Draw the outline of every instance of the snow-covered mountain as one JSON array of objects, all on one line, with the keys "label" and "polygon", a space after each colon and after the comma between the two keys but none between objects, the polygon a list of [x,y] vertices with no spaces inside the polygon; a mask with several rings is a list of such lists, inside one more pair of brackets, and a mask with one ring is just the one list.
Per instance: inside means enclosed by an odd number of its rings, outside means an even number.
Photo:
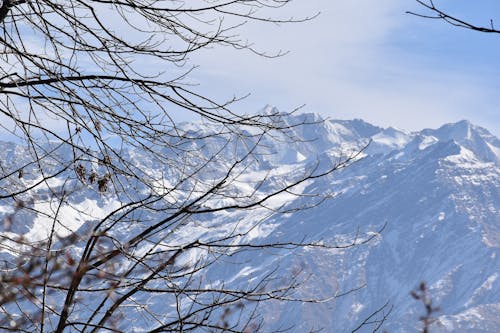
[{"label": "snow-covered mountain", "polygon": [[[225,263],[212,265],[205,273],[205,279],[213,284],[242,285],[259,280],[278,267],[283,279],[299,272],[308,279],[292,294],[294,299],[326,300],[322,302],[264,302],[258,309],[264,321],[264,331],[289,328],[293,332],[305,332],[323,328],[324,332],[350,332],[384,304],[388,304],[362,331],[372,331],[381,317],[392,310],[382,327],[389,332],[415,332],[420,326],[418,319],[424,312],[423,306],[410,297],[410,291],[426,280],[431,297],[441,308],[431,332],[500,332],[500,266],[498,256],[500,245],[500,141],[485,129],[464,121],[418,132],[373,126],[361,120],[323,120],[318,114],[296,114],[279,120],[291,128],[285,137],[270,135],[262,138],[254,154],[257,163],[248,166],[238,181],[249,180],[231,189],[237,192],[255,188],[254,176],[268,173],[269,182],[257,188],[264,193],[282,183],[292,173],[334,163],[357,148],[372,141],[359,159],[348,167],[294,189],[302,194],[315,193],[331,193],[334,198],[304,210],[292,210],[311,202],[308,196],[284,196],[276,199],[275,207],[291,208],[289,213],[277,213],[264,209],[252,211],[220,212],[195,221],[178,236],[179,240],[209,239],[223,229],[252,227],[244,240],[265,243],[289,241],[320,240],[326,244],[343,244],[372,237],[369,242],[349,249],[322,249],[312,247],[255,252],[235,253],[231,266]],[[74,230],[109,213],[119,205],[121,195],[103,195],[88,187],[69,196],[72,205],[53,207],[49,201],[35,201],[33,210],[18,217],[22,221],[7,233],[22,233],[29,239],[41,239],[49,232],[46,228],[47,219],[37,212],[58,210]],[[200,139],[212,130],[211,125],[187,123],[178,128],[201,138],[189,142],[189,150],[208,157],[229,141],[228,154],[236,154],[243,147],[230,140]],[[123,157],[132,161],[147,174],[162,174],[163,185],[174,182],[179,173],[139,150],[122,150]],[[27,163],[28,149],[12,143],[1,142],[0,159],[4,170]],[[29,164],[19,186],[37,182],[38,176],[29,172]],[[52,187],[68,186],[64,172],[50,180]],[[6,215],[12,212],[11,202],[0,201],[0,214]],[[72,154],[64,146],[53,150],[63,156]],[[35,189],[38,199],[48,195],[46,188]],[[280,115],[276,110],[266,109],[266,113]],[[245,140],[254,140],[249,131]],[[13,190],[2,188],[0,195]],[[354,292],[342,295],[346,291],[360,288]],[[148,325],[139,321],[134,326]]]}]

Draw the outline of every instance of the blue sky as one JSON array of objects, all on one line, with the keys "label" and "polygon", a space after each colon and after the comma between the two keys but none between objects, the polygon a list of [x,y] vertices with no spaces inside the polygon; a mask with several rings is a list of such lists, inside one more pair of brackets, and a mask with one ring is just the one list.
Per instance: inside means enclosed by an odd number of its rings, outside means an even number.
[{"label": "blue sky", "polygon": [[[251,94],[246,100],[236,105],[236,109],[245,112],[253,112],[270,103],[285,111],[304,104],[303,112],[318,112],[328,117],[345,119],[360,118],[381,126],[393,126],[410,130],[417,130],[463,119],[468,119],[500,136],[500,35],[491,35],[455,28],[440,21],[422,19],[406,14],[406,10],[423,11],[414,0],[299,0],[280,14],[298,16],[322,12],[319,17],[307,23],[277,26],[273,25],[250,24],[242,29],[241,33],[261,49],[266,51],[289,50],[290,54],[278,59],[264,59],[244,52],[227,49],[210,49],[191,59],[200,66],[191,78],[192,82],[200,84],[199,90],[221,98]],[[487,24],[491,18],[500,25],[500,2],[496,0],[469,1],[465,0],[437,0],[435,4],[440,4],[452,13],[478,24]]]},{"label": "blue sky", "polygon": [[[413,0],[294,0],[291,5],[268,14],[276,18],[301,17],[320,14],[317,18],[304,23],[279,25],[259,23],[250,23],[240,28],[239,34],[253,43],[257,49],[271,53],[283,50],[291,52],[278,59],[262,58],[248,52],[226,48],[205,49],[191,57],[185,68],[168,68],[167,73],[175,76],[192,65],[200,66],[189,75],[189,82],[198,85],[195,89],[207,96],[212,96],[220,101],[250,94],[248,98],[234,105],[232,109],[245,113],[254,113],[269,104],[287,112],[303,105],[302,112],[317,112],[326,117],[345,119],[361,118],[373,124],[386,127],[391,126],[409,130],[418,130],[429,127],[434,128],[446,123],[467,119],[489,130],[500,138],[500,34],[486,34],[453,27],[441,21],[420,18],[404,13],[409,10],[427,13]],[[492,18],[500,29],[500,0],[434,0],[451,13],[479,25],[487,25]],[[178,120],[193,120],[193,115],[184,112],[171,115]],[[155,71],[159,68],[149,63],[143,63],[144,68]],[[54,127],[62,126],[62,122],[46,119]]]}]

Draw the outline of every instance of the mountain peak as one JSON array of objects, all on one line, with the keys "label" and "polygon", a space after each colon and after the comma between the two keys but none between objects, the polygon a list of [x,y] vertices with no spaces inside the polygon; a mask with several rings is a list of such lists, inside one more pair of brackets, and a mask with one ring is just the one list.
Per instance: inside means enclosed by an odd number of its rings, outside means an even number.
[{"label": "mountain peak", "polygon": [[470,140],[472,136],[473,131],[475,130],[475,126],[471,124],[469,120],[462,120],[455,123],[450,123],[443,125],[436,130],[432,130],[440,139],[445,140],[454,140],[458,142],[465,140]]},{"label": "mountain peak", "polygon": [[257,113],[260,115],[279,115],[280,113],[277,107],[274,106],[269,104],[267,104]]},{"label": "mountain peak", "polygon": [[[356,149],[372,137],[372,143],[356,163],[331,175],[311,180],[267,201],[252,210],[222,210],[213,214],[195,214],[185,223],[158,231],[158,238],[175,245],[194,241],[207,244],[226,235],[231,245],[250,244],[299,243],[306,238],[334,245],[363,243],[361,246],[319,252],[320,247],[275,248],[271,251],[243,251],[227,252],[231,259],[216,261],[200,270],[199,287],[214,289],[221,285],[238,290],[247,290],[275,272],[280,266],[278,285],[283,284],[281,276],[307,277],[306,284],[293,291],[296,299],[327,299],[341,291],[359,290],[334,299],[334,303],[290,302],[280,306],[264,302],[255,314],[263,319],[266,331],[279,330],[291,326],[296,332],[316,330],[317,322],[328,331],[350,331],[389,299],[395,308],[387,320],[386,329],[394,332],[415,331],[421,309],[408,294],[410,288],[424,280],[428,282],[430,295],[443,310],[436,319],[443,324],[442,331],[499,332],[500,324],[496,319],[499,292],[497,254],[500,241],[498,225],[500,169],[492,163],[484,163],[485,159],[500,155],[498,140],[486,130],[465,121],[412,133],[391,127],[384,129],[359,120],[325,120],[317,113],[280,113],[276,107],[267,105],[259,114],[289,126],[287,135],[240,135],[235,141],[224,132],[220,141],[213,123],[185,123],[181,127],[187,150],[179,143],[179,155],[158,158],[144,149],[129,149],[122,158],[127,159],[146,175],[143,186],[114,175],[121,183],[133,186],[127,193],[151,194],[165,200],[166,207],[174,207],[195,195],[192,190],[233,174],[227,171],[232,161],[248,154],[248,147],[256,147],[247,164],[243,163],[221,192],[202,204],[227,205],[234,198],[245,200],[255,193],[262,198],[309,172],[328,168],[350,154],[349,145]],[[26,214],[15,216],[22,221],[11,230],[25,234],[25,240],[47,235],[50,214],[56,214],[52,221],[64,221],[64,230],[76,230],[80,224],[82,236],[105,216],[115,217],[130,199],[101,193],[91,186],[82,185],[71,168],[50,180],[50,186],[44,184],[30,190],[37,200]],[[22,146],[0,142],[0,165],[6,175],[20,165],[31,165]],[[171,212],[141,205],[132,213],[143,222],[123,224],[131,228],[142,228],[152,221],[167,219]],[[73,184],[76,191],[67,191],[57,213],[53,209],[53,193]],[[165,308],[165,317],[177,315],[177,300],[165,298],[160,305]],[[24,186],[37,175],[25,166],[25,173],[22,180],[12,171],[10,179]],[[197,167],[198,163],[205,165],[200,179],[186,180],[186,169]],[[202,262],[202,255],[186,253],[175,264],[183,270],[185,260]],[[124,313],[131,316],[123,325],[138,322],[139,314],[124,307]],[[10,202],[5,201],[0,207],[0,218],[13,211]],[[124,227],[116,231],[115,239],[129,238],[129,230]],[[150,244],[136,247],[142,254],[150,250]],[[96,160],[93,167],[104,172],[106,167]],[[321,198],[336,197],[317,206]],[[487,330],[479,330],[477,325],[492,326]],[[57,172],[58,164],[48,163],[53,169]],[[60,156],[71,158],[71,154],[60,152]],[[167,160],[178,161],[173,165],[163,162]],[[122,331],[133,331],[128,325]]]},{"label": "mountain peak", "polygon": [[491,162],[500,163],[500,141],[487,130],[479,126],[474,125],[469,120],[462,120],[455,123],[446,124],[434,130],[432,129],[426,129],[420,132],[422,134],[435,137],[440,141],[454,141],[465,148],[475,153],[477,157],[485,161]]}]

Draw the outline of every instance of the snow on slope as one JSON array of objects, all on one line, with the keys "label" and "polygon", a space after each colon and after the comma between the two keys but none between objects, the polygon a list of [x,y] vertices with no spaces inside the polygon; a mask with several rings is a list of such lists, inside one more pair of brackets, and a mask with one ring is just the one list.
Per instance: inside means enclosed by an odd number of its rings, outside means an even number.
[{"label": "snow on slope", "polygon": [[[384,326],[390,332],[413,332],[419,327],[418,318],[424,311],[408,294],[423,280],[429,284],[431,294],[442,309],[432,332],[500,332],[500,286],[498,252],[500,245],[500,141],[485,130],[466,121],[413,133],[391,128],[383,129],[359,120],[323,120],[318,114],[299,114],[282,120],[288,125],[307,124],[292,128],[291,138],[279,137],[264,138],[256,154],[259,160],[232,190],[237,194],[254,190],[252,179],[271,170],[276,184],[291,173],[318,164],[333,163],[342,156],[372,140],[362,159],[346,169],[297,189],[306,194],[312,192],[335,193],[336,197],[315,208],[288,214],[275,214],[265,209],[248,212],[221,212],[194,222],[178,236],[178,240],[210,238],[224,232],[232,223],[243,231],[250,231],[244,240],[256,242],[319,240],[331,244],[347,244],[356,238],[375,236],[372,241],[351,249],[334,249],[326,251],[309,248],[235,254],[232,265],[213,265],[205,274],[209,284],[245,285],[258,280],[277,267],[281,270],[284,280],[299,271],[309,279],[293,296],[302,299],[334,299],[318,304],[299,302],[281,303],[271,301],[259,307],[267,330],[291,327],[293,333],[323,328],[325,332],[349,332],[374,311],[387,302],[394,308]],[[72,228],[94,221],[117,205],[121,198],[104,197],[87,189],[84,193],[69,198],[90,214],[73,219]],[[170,179],[177,177],[176,171],[160,166],[155,158],[134,150],[123,153],[158,181],[158,188],[166,188]],[[1,143],[0,160],[4,163],[20,163],[24,148],[8,143]],[[35,238],[42,236],[39,217],[28,215],[23,217],[25,224],[13,231]],[[196,140],[190,148],[208,156],[225,142]],[[300,207],[307,198],[284,196],[272,203],[276,208],[281,206]],[[209,126],[202,124],[183,124],[182,128],[188,133],[200,135],[211,130]],[[0,204],[0,215],[9,213],[9,204]],[[363,286],[359,291],[335,298],[343,292]],[[278,111],[268,107],[264,112],[274,115]],[[183,194],[178,193],[169,198],[174,202]],[[241,148],[235,144],[229,151],[237,151]],[[38,195],[44,194],[48,189],[39,189]],[[366,326],[363,331],[370,331],[374,326]],[[148,324],[137,321],[136,327]],[[260,189],[264,196],[266,187]]]}]

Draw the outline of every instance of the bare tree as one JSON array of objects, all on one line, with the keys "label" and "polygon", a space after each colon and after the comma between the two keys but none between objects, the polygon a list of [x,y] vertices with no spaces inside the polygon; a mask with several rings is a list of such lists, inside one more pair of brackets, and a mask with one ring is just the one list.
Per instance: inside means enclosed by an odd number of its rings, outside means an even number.
[{"label": "bare tree", "polygon": [[[244,115],[232,111],[229,106],[238,99],[218,102],[200,93],[187,79],[191,70],[189,56],[202,49],[224,46],[246,50],[265,57],[280,56],[260,51],[237,35],[237,29],[248,21],[267,23],[291,23],[310,19],[274,18],[273,11],[287,5],[289,0],[156,1],[152,0],[120,1],[97,0],[58,1],[5,0],[1,2],[0,108],[2,129],[24,145],[15,153],[16,159],[0,165],[0,200],[14,208],[5,214],[0,244],[2,257],[0,329],[29,332],[120,332],[124,331],[179,332],[192,331],[251,332],[260,330],[262,324],[254,307],[264,300],[294,300],[294,288],[301,282],[300,271],[290,275],[286,284],[275,284],[276,271],[243,286],[211,281],[203,275],[207,269],[227,258],[250,251],[305,246],[346,248],[370,240],[362,237],[345,244],[323,244],[313,240],[261,243],[246,236],[271,213],[292,211],[315,206],[330,196],[309,192],[305,205],[296,208],[284,202],[276,206],[274,199],[284,195],[299,195],[296,187],[345,167],[359,157],[359,150],[327,165],[317,163],[283,176],[279,186],[273,180],[278,175],[253,173],[265,153],[262,142],[277,138],[294,141],[289,130],[304,123],[288,124],[279,113]],[[176,114],[184,112],[198,115],[204,123],[203,130],[179,126]],[[23,234],[24,225],[35,222],[42,226],[35,233]],[[108,203],[96,217],[88,207]],[[229,214],[227,226],[221,224],[223,214]],[[251,190],[242,190],[240,183],[247,183]],[[254,219],[245,219],[250,210]]]},{"label": "bare tree", "polygon": [[422,333],[429,333],[431,325],[436,322],[436,318],[434,317],[435,313],[440,311],[439,307],[433,305],[432,300],[425,282],[421,282],[418,289],[412,291],[411,296],[416,300],[421,302],[425,308],[425,315],[421,316],[419,320],[423,323]]},{"label": "bare tree", "polygon": [[488,24],[482,25],[477,25],[470,22],[459,17],[450,14],[445,10],[436,5],[437,1],[429,0],[416,0],[417,3],[425,8],[430,12],[426,13],[420,13],[409,11],[407,13],[420,17],[425,18],[445,21],[445,22],[454,26],[467,29],[481,32],[486,33],[493,33],[495,34],[500,33],[500,30],[495,27],[493,19],[489,19]]}]

